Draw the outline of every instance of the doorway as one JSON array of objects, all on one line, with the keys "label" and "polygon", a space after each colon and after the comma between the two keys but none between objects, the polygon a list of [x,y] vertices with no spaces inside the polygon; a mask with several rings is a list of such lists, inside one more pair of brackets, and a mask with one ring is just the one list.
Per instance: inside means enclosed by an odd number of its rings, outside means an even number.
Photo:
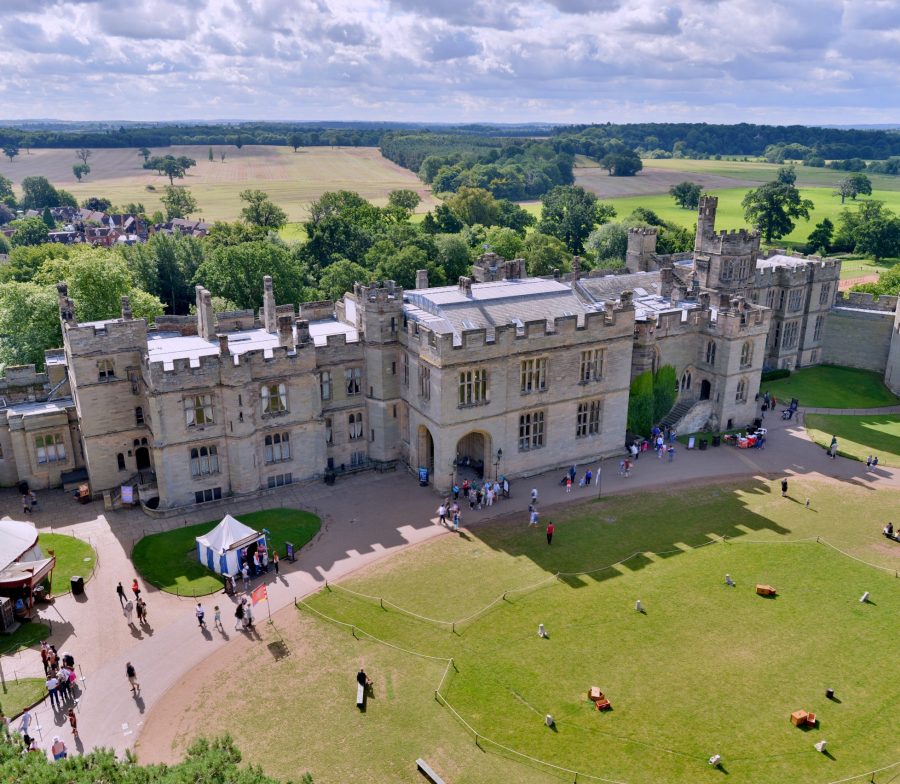
[{"label": "doorway", "polygon": [[434,476],[434,440],[428,428],[423,425],[419,425],[417,432],[418,439],[417,452],[418,462],[416,468],[420,467],[428,469],[430,475]]},{"label": "doorway", "polygon": [[136,467],[139,472],[151,469],[151,463],[149,449],[145,446],[140,446],[135,452]]},{"label": "doorway", "polygon": [[485,474],[485,466],[489,464],[490,456],[489,446],[490,437],[481,432],[471,432],[464,436],[458,441],[456,450],[457,458],[457,467],[459,475],[463,478],[483,478]]},{"label": "doorway", "polygon": [[705,379],[701,382],[700,396],[700,400],[706,400],[710,399],[711,389],[711,385],[709,381]]}]

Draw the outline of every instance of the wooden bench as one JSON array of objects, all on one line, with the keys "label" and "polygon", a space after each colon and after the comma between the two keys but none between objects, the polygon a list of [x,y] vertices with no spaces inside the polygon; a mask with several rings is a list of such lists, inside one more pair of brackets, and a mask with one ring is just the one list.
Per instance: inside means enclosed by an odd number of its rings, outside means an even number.
[{"label": "wooden bench", "polygon": [[357,692],[356,703],[357,707],[361,710],[365,708],[366,698],[366,685],[358,683],[357,688]]},{"label": "wooden bench", "polygon": [[444,780],[436,773],[424,759],[420,758],[416,760],[417,769],[433,784],[445,784]]}]

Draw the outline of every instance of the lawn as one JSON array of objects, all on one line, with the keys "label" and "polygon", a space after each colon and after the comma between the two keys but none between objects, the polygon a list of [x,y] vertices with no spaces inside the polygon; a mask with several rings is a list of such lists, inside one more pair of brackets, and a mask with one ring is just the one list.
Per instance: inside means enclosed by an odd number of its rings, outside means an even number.
[{"label": "lawn", "polygon": [[[239,198],[240,191],[250,188],[263,190],[287,212],[290,222],[308,218],[308,205],[326,191],[346,189],[356,191],[380,206],[386,205],[389,191],[404,188],[416,190],[424,200],[419,209],[425,211],[435,204],[430,192],[414,173],[393,163],[382,156],[377,148],[336,148],[322,147],[302,148],[296,153],[289,147],[247,145],[239,150],[232,146],[214,146],[214,161],[208,161],[206,146],[176,146],[151,150],[153,155],[185,155],[198,161],[185,178],[175,182],[189,188],[198,202],[199,210],[195,216],[211,220],[236,220],[243,206]],[[160,197],[169,179],[142,168],[143,161],[136,149],[95,149],[90,160],[92,173],[82,182],[75,181],[71,166],[78,162],[73,149],[40,149],[19,155],[12,163],[4,158],[0,163],[0,173],[12,180],[18,188],[24,176],[45,175],[52,183],[73,193],[80,201],[91,196],[105,196],[118,205],[140,201],[149,212],[161,207]],[[223,163],[219,156],[221,150],[227,154]]]},{"label": "lawn", "polygon": [[838,437],[838,454],[847,457],[863,461],[869,456],[877,455],[880,465],[900,467],[900,414],[887,415],[820,415],[810,414],[805,416],[805,425],[811,439],[825,448],[830,446],[832,436]]},{"label": "lawn", "polygon": [[[888,567],[898,558],[882,544],[879,521],[897,507],[900,493],[796,480],[792,483],[792,496],[812,499],[811,507],[781,498],[775,484],[759,481],[734,489],[719,487],[607,498],[557,510],[557,536],[549,548],[542,532],[515,522],[497,522],[411,548],[308,600],[313,609],[357,628],[356,636],[301,605],[295,615],[280,613],[261,643],[290,655],[280,661],[263,653],[259,643],[241,643],[227,671],[253,669],[254,692],[279,696],[276,701],[247,700],[241,689],[221,689],[223,670],[211,667],[190,678],[191,710],[154,709],[146,730],[155,742],[139,752],[155,759],[175,755],[214,722],[234,736],[247,758],[275,775],[295,777],[309,769],[318,784],[355,780],[419,782],[413,760],[424,756],[448,782],[544,782],[574,780],[497,748],[496,743],[567,769],[630,783],[721,781],[705,760],[721,753],[731,784],[819,784],[873,769],[900,759],[900,741],[888,717],[900,698],[900,681],[888,679],[873,662],[894,661],[900,585],[894,578],[814,541],[817,533],[858,558]],[[353,673],[362,664],[375,682],[366,713],[355,709]],[[821,727],[804,732],[790,725],[789,714],[800,707],[818,713]],[[600,685],[615,710],[601,715],[586,700],[587,689]],[[469,730],[433,697],[439,687],[442,696],[480,736],[480,750]],[[775,600],[755,596],[756,582],[772,583],[780,593]],[[811,745],[826,737],[834,757],[818,755]],[[428,622],[391,609],[391,603],[444,623]],[[255,728],[275,711],[281,720],[261,734]],[[349,594],[343,587],[385,599],[385,605]],[[860,526],[857,512],[864,503],[871,525]],[[825,700],[826,687],[835,687],[840,703]],[[538,623],[545,623],[550,639],[537,638]],[[857,601],[864,590],[871,591],[872,605]],[[736,580],[736,588],[723,586],[725,572]],[[556,719],[553,731],[543,725],[547,713]],[[639,597],[648,612],[633,611]]]},{"label": "lawn", "polygon": [[841,279],[849,279],[872,275],[879,275],[897,265],[898,260],[881,260],[877,262],[874,259],[854,256],[842,258],[841,271]]},{"label": "lawn", "polygon": [[761,392],[768,391],[779,400],[789,404],[790,398],[798,398],[801,407],[834,408],[844,409],[885,407],[899,404],[900,400],[884,386],[881,375],[870,371],[844,367],[822,365],[795,371],[787,378],[761,383]]},{"label": "lawn", "polygon": [[[196,559],[196,537],[209,531],[220,521],[216,520],[147,536],[138,541],[133,550],[132,559],[136,568],[146,582],[167,592],[181,595],[202,596],[221,590],[223,582],[220,576],[211,572]],[[238,515],[238,520],[258,530],[266,529],[270,532],[267,540],[271,549],[276,550],[282,559],[285,554],[285,541],[291,542],[297,551],[314,537],[321,525],[319,518],[311,513],[292,509],[272,509]]]},{"label": "lawn", "polygon": [[[6,680],[5,684],[0,686],[0,707],[7,716],[11,720],[23,712],[23,708],[30,706],[42,700],[47,694],[44,678],[23,678],[16,680]],[[17,725],[11,728],[17,730]]]},{"label": "lawn", "polygon": [[5,634],[0,635],[0,655],[12,654],[22,649],[38,645],[42,641],[47,639],[50,635],[50,627],[44,624],[33,622],[21,624],[15,632],[9,635]]},{"label": "lawn", "polygon": [[39,544],[42,550],[46,554],[52,551],[56,558],[56,564],[52,574],[51,595],[58,595],[68,593],[71,589],[71,577],[76,575],[82,576],[86,583],[93,574],[96,563],[96,552],[89,544],[72,536],[57,534],[40,533],[39,538]]}]

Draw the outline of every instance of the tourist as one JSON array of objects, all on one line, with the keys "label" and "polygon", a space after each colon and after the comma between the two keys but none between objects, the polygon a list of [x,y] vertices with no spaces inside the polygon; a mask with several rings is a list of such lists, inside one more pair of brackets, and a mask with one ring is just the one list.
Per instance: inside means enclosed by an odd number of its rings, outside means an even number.
[{"label": "tourist", "polygon": [[224,631],[224,628],[221,621],[221,613],[220,609],[218,605],[214,606],[214,628]]},{"label": "tourist", "polygon": [[593,477],[593,472],[589,467],[586,471],[584,479],[584,486],[590,487]]},{"label": "tourist", "polygon": [[493,494],[495,499],[499,500],[501,492],[501,486],[498,480],[495,480],[493,487]]},{"label": "tourist", "polygon": [[532,507],[531,506],[530,511],[529,526],[537,526],[539,523],[539,514],[536,508]]},{"label": "tourist", "polygon": [[123,610],[123,614],[126,618],[129,626],[133,625],[132,618],[132,614],[134,610],[134,604],[130,601],[128,601],[125,606]]},{"label": "tourist", "polygon": [[866,462],[867,469],[871,468],[872,464],[872,459],[873,461],[872,455],[868,455]]},{"label": "tourist", "polygon": [[146,620],[146,605],[142,598],[138,598],[136,605],[136,613],[139,624],[143,625]]},{"label": "tourist", "polygon": [[531,491],[531,500],[533,505],[537,503],[538,499],[538,491],[535,487]]},{"label": "tourist", "polygon": [[46,641],[42,641],[41,646],[40,653],[45,674],[46,676],[49,672],[49,647]]},{"label": "tourist", "polygon": [[24,739],[25,739],[26,743],[26,748],[28,752],[41,752],[37,744],[37,739],[26,735]]},{"label": "tourist", "polygon": [[568,472],[570,480],[574,485],[577,474],[576,466],[572,465]]},{"label": "tourist", "polygon": [[259,553],[257,549],[253,555],[253,576],[255,577],[260,574],[260,566]]},{"label": "tourist", "polygon": [[893,538],[893,534],[894,530],[893,527],[892,522],[888,522],[883,530],[883,535]]},{"label": "tourist", "polygon": [[571,493],[572,485],[572,480],[571,476],[567,476],[565,481],[566,485],[566,492],[567,494]]},{"label": "tourist", "polygon": [[236,620],[235,626],[235,630],[239,630],[243,627],[244,615],[244,604],[242,600],[237,606],[234,613]]},{"label": "tourist", "polygon": [[61,708],[61,702],[58,688],[59,686],[59,681],[55,675],[51,674],[47,678],[45,685],[47,689],[51,704],[51,706],[58,709]]},{"label": "tourist", "polygon": [[668,456],[668,462],[670,463],[674,461],[675,450],[674,446],[670,444],[667,450]]},{"label": "tourist", "polygon": [[250,585],[249,566],[247,562],[245,561],[242,568],[241,573],[243,581],[243,588],[245,592],[249,591]]},{"label": "tourist", "polygon": [[132,584],[131,588],[133,592],[136,600],[140,596],[141,590],[138,583],[137,578],[134,578]]},{"label": "tourist", "polygon": [[75,713],[74,708],[70,708],[68,712],[68,720],[74,737],[77,738],[79,737],[77,726],[77,718]]},{"label": "tourist", "polygon": [[22,495],[22,499],[23,513],[27,514],[31,513],[31,504],[30,497],[27,493]]},{"label": "tourist", "polygon": [[198,602],[196,607],[195,612],[198,622],[198,626],[202,629],[206,629],[205,618],[205,612],[200,602]]},{"label": "tourist", "polygon": [[126,676],[131,687],[132,694],[136,694],[140,692],[140,684],[137,679],[136,669],[129,660],[126,664]]},{"label": "tourist", "polygon": [[276,575],[276,577],[279,573],[279,558],[278,554],[277,549],[273,551],[273,564]]},{"label": "tourist", "polygon": [[832,459],[836,459],[837,446],[838,444],[836,436],[833,435],[830,445],[829,450],[829,455]]},{"label": "tourist", "polygon": [[32,720],[32,716],[29,709],[25,707],[21,715],[20,720],[19,733],[26,737]]},{"label": "tourist", "polygon": [[[246,626],[252,629],[254,625],[254,615],[252,605],[253,604],[247,601],[245,608],[245,616]],[[243,600],[246,602],[246,599]]]},{"label": "tourist", "polygon": [[356,678],[358,685],[367,688],[372,685],[372,681],[367,675],[364,669],[361,667],[357,674]]},{"label": "tourist", "polygon": [[788,489],[788,478],[782,478],[781,483],[782,497],[787,497]]},{"label": "tourist", "polygon": [[459,499],[460,489],[458,485],[459,484],[454,483],[452,488],[453,500],[455,501]]},{"label": "tourist", "polygon": [[447,509],[444,503],[441,503],[437,509],[437,513],[439,517],[439,525],[445,525],[446,523]]},{"label": "tourist", "polygon": [[458,507],[453,516],[453,529],[456,533],[459,531],[461,519]]},{"label": "tourist", "polygon": [[503,485],[503,493],[504,497],[508,499],[510,496],[510,486],[508,480],[504,478]]},{"label": "tourist", "polygon": [[262,555],[262,565],[264,570],[266,574],[268,574],[269,568],[269,561],[268,554],[267,550],[263,550]]},{"label": "tourist", "polygon": [[546,533],[547,541],[548,545],[551,545],[553,536],[555,530],[554,525],[552,521],[547,524]]},{"label": "tourist", "polygon": [[872,466],[873,468],[877,468],[879,460],[877,455],[876,454],[873,458]]},{"label": "tourist", "polygon": [[29,498],[32,509],[36,511],[37,509],[38,503],[35,492],[33,490],[29,490]]},{"label": "tourist", "polygon": [[120,604],[123,608],[126,600],[125,590],[120,580],[117,585],[116,592],[118,597],[120,601]]},{"label": "tourist", "polygon": [[54,736],[51,748],[51,753],[54,760],[58,760],[66,758],[68,756],[66,747],[63,741],[58,736]]}]

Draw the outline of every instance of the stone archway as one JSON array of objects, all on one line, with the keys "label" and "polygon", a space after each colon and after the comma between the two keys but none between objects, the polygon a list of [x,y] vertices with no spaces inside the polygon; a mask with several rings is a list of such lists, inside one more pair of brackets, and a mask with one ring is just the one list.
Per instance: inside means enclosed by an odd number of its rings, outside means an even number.
[{"label": "stone archway", "polygon": [[416,467],[423,467],[428,469],[430,475],[434,475],[435,466],[434,463],[434,440],[430,431],[425,425],[419,425],[417,431],[417,463]]},{"label": "stone archway", "polygon": [[481,431],[472,431],[459,439],[456,446],[457,466],[459,474],[465,478],[465,473],[470,473],[476,478],[483,478],[490,463],[491,453],[491,440],[490,435]]},{"label": "stone archway", "polygon": [[708,379],[704,379],[701,384],[700,391],[700,400],[709,400],[711,395],[711,385]]}]

